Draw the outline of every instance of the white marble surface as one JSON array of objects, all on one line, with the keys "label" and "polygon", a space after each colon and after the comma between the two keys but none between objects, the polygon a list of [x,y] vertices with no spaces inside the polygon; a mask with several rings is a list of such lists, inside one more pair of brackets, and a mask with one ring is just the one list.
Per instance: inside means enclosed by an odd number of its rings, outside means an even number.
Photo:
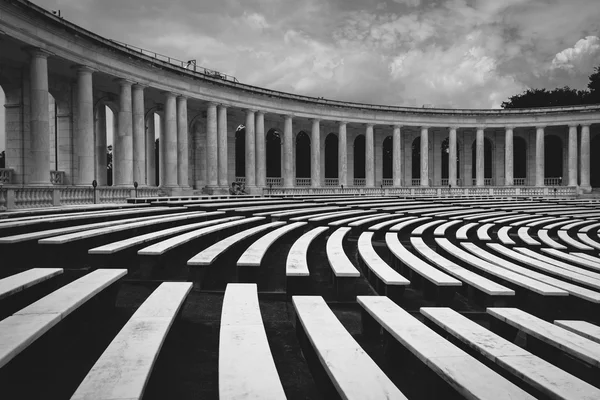
[{"label": "white marble surface", "polygon": [[368,218],[372,218],[372,214],[376,212],[374,211],[368,211],[362,215],[354,216],[333,221],[328,223],[328,226],[333,227],[337,227],[348,224],[348,226],[352,226],[349,224],[355,221],[359,221]]},{"label": "white marble surface", "polygon": [[386,263],[373,248],[372,242],[373,232],[364,231],[359,237],[357,245],[359,254],[361,258],[372,272],[387,285],[409,285],[410,281],[404,277]]},{"label": "white marble surface", "polygon": [[[436,238],[436,243],[441,247],[462,261],[467,263],[473,267],[527,289],[543,295],[562,296],[568,296],[567,292],[531,278],[527,277],[491,263],[484,259],[467,252],[456,246],[444,238]],[[463,246],[468,245],[474,246],[470,243],[463,243]]]},{"label": "white marble surface", "polygon": [[321,222],[341,218],[359,215],[362,215],[373,212],[369,210],[352,210],[350,211],[342,211],[337,213],[333,213],[328,215],[322,215],[309,218],[309,222]]},{"label": "white marble surface", "polygon": [[600,249],[600,242],[594,240],[585,233],[579,233],[578,232],[577,237],[580,242],[597,250]]},{"label": "white marble surface", "polygon": [[378,231],[383,229],[387,227],[388,226],[393,225],[399,223],[403,221],[416,219],[416,217],[414,216],[405,216],[403,217],[395,218],[391,220],[387,221],[381,222],[370,227],[369,226],[369,230],[374,231]]},{"label": "white marble surface", "polygon": [[414,224],[420,223],[431,220],[431,217],[419,217],[419,218],[403,221],[399,223],[394,225],[390,228],[389,229],[390,232],[398,232],[407,227]]},{"label": "white marble surface", "polygon": [[242,218],[216,225],[206,227],[190,232],[185,233],[159,242],[141,249],[137,253],[138,255],[153,256],[161,255],[174,248],[204,236],[212,234],[221,230],[228,229],[253,222],[265,220],[263,217],[253,217],[249,218]]},{"label": "white marble surface", "polygon": [[230,399],[285,399],[286,397],[272,356],[260,313],[256,284],[228,284],[223,303],[219,343],[219,398],[223,400]]},{"label": "white marble surface", "polygon": [[358,296],[357,301],[366,310],[398,341],[425,364],[466,398],[471,399],[535,399],[533,397],[457,347],[436,333],[386,297],[380,296]]},{"label": "white marble surface", "polygon": [[444,220],[434,220],[423,224],[421,224],[412,230],[411,235],[423,235],[425,231],[445,222],[447,222]]},{"label": "white marble surface", "polygon": [[424,242],[422,238],[412,237],[410,240],[413,247],[417,252],[427,259],[437,267],[460,280],[490,295],[499,296],[514,296],[515,292],[511,289],[475,273],[451,261],[437,253]]},{"label": "white marble surface", "polygon": [[383,214],[378,214],[374,216],[370,216],[359,219],[349,223],[348,225],[351,227],[357,227],[361,226],[377,221],[379,221],[383,219],[389,219],[393,217],[393,216],[394,215],[385,213]]},{"label": "white marble surface", "polygon": [[352,263],[344,251],[342,244],[345,236],[350,232],[351,228],[343,227],[335,230],[328,238],[326,244],[326,253],[329,264],[332,269],[335,276],[339,278],[344,277],[360,277],[360,273]]},{"label": "white marble surface", "polygon": [[587,269],[575,266],[551,257],[546,256],[540,253],[536,252],[524,247],[513,247],[513,249],[521,253],[537,259],[544,262],[557,266],[566,270],[576,272],[582,275],[585,275],[595,279],[600,279],[600,273],[591,271]]},{"label": "white marble surface", "polygon": [[385,236],[385,241],[388,248],[402,263],[430,282],[437,286],[460,286],[463,284],[460,281],[430,265],[406,249],[399,240],[396,232],[388,232]]},{"label": "white marble surface", "polygon": [[26,307],[0,322],[0,367],[9,361],[57,323],[96,294],[126,274],[128,270],[118,269],[98,269],[59,289]]},{"label": "white marble surface", "polygon": [[286,264],[286,276],[309,276],[310,274],[307,262],[307,255],[308,249],[313,240],[321,234],[330,229],[322,226],[320,227],[316,227],[304,234],[294,242],[288,253]]},{"label": "white marble surface", "polygon": [[522,253],[505,247],[503,245],[496,243],[489,243],[486,245],[509,259],[513,259],[519,262],[529,266],[535,269],[551,275],[557,276],[561,279],[579,284],[582,284],[597,290],[600,290],[600,279],[592,277],[586,274],[582,274],[575,270],[568,270],[539,260]]},{"label": "white marble surface", "polygon": [[578,240],[575,239],[570,236],[567,231],[563,230],[558,230],[557,234],[559,238],[559,239],[573,247],[577,248],[579,250],[587,250],[591,251],[595,249],[594,248],[583,243]]},{"label": "white marble surface", "polygon": [[555,320],[554,324],[570,331],[578,334],[586,338],[595,342],[600,343],[600,326],[595,325],[585,321],[573,320]]},{"label": "white marble surface", "polygon": [[541,248],[540,250],[545,253],[554,257],[576,264],[586,267],[595,271],[600,272],[600,263],[590,258],[586,255],[584,256],[577,252],[569,252],[569,253],[554,249],[548,248]]},{"label": "white marble surface", "polygon": [[434,235],[437,236],[445,236],[446,232],[447,229],[457,224],[461,224],[463,222],[459,220],[450,220],[439,226],[434,230]]},{"label": "white marble surface", "polygon": [[455,235],[457,240],[467,240],[468,238],[468,233],[471,228],[473,228],[479,224],[475,223],[471,222],[472,223],[468,223],[464,224],[457,230]]},{"label": "white marble surface", "polygon": [[37,243],[47,245],[58,244],[62,244],[99,236],[101,235],[110,234],[126,230],[130,230],[155,224],[157,222],[165,223],[168,222],[182,221],[198,214],[195,212],[185,212],[183,213],[179,213],[175,216],[167,215],[155,216],[154,218],[132,223],[118,224],[98,229],[94,229],[51,237],[39,240]]},{"label": "white marble surface", "polygon": [[518,237],[528,245],[533,246],[538,246],[542,244],[529,235],[529,227],[521,227],[517,229],[517,233]]},{"label": "white marble surface", "polygon": [[548,233],[548,230],[544,229],[539,229],[537,232],[538,237],[544,245],[548,246],[555,249],[561,250],[565,250],[568,248],[567,247],[551,238]]},{"label": "white marble surface", "polygon": [[[279,222],[273,222],[252,227],[244,230],[219,241],[200,252],[188,260],[187,265],[207,266],[212,264],[218,256],[219,256],[229,248],[238,242],[252,236],[253,235],[269,229],[278,228],[286,223],[281,221]],[[248,221],[246,219],[240,221]]]},{"label": "white marble surface", "polygon": [[262,236],[249,246],[247,248],[237,261],[237,266],[259,267],[268,249],[280,238],[284,235],[296,229],[298,229],[306,225],[306,222],[293,222],[295,223],[286,224]]},{"label": "white marble surface", "polygon": [[76,400],[90,399],[102,400],[141,399],[147,382],[164,341],[177,313],[191,289],[192,284],[185,282],[171,282],[161,284],[138,309],[113,340],[83,380],[71,399]]},{"label": "white marble surface", "polygon": [[353,338],[329,308],[323,299],[318,296],[293,296],[293,303],[300,321],[320,361],[341,397],[348,400],[402,399],[406,398]]},{"label": "white marble surface", "polygon": [[0,279],[0,299],[4,298],[21,291],[36,284],[44,281],[63,273],[63,268],[33,268],[23,272]]},{"label": "white marble surface", "polygon": [[492,239],[489,235],[489,229],[493,228],[496,225],[492,223],[487,223],[485,224],[480,226],[477,230],[477,236],[479,240],[484,241],[489,241]]},{"label": "white marble surface", "polygon": [[[128,238],[97,247],[88,250],[88,254],[113,254],[131,247],[143,244],[149,241],[155,240],[173,235],[181,234],[192,230],[235,220],[242,218],[240,217],[225,217],[227,218],[222,218],[179,226],[174,227],[148,233]],[[206,213],[206,216],[213,215],[220,215],[225,214],[222,212]]]},{"label": "white marble surface", "polygon": [[487,308],[487,312],[496,318],[509,324],[525,332],[530,335],[596,367],[600,367],[600,343],[594,342],[579,335],[557,326],[543,320],[516,308],[493,308]]}]

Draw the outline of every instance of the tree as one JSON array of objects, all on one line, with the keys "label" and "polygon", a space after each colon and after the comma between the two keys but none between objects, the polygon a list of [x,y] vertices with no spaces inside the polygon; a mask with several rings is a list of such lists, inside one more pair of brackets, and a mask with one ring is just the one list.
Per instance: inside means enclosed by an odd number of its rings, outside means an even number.
[{"label": "tree", "polygon": [[573,89],[567,86],[550,90],[544,88],[540,89],[528,89],[522,93],[512,96],[506,101],[502,103],[501,108],[520,108],[547,107],[566,106],[590,104],[600,104],[600,66],[597,66],[589,77],[589,81],[587,86],[588,90],[581,90]]},{"label": "tree", "polygon": [[548,107],[565,106],[586,104],[589,96],[589,92],[585,90],[576,90],[566,86],[561,88],[556,88],[552,90],[542,89],[528,89],[522,93],[517,95],[511,96],[508,101],[503,102],[501,108],[519,108]]}]

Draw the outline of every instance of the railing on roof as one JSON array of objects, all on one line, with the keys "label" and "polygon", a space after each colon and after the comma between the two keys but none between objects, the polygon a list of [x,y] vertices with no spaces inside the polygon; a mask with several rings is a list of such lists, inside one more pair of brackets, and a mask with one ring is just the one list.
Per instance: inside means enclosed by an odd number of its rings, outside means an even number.
[{"label": "railing on roof", "polygon": [[240,82],[233,76],[222,73],[218,71],[199,66],[196,64],[196,60],[183,61],[178,59],[148,50],[137,47],[126,43],[111,39],[109,39],[110,41],[134,51],[161,61],[170,63],[171,64],[184,69],[209,76],[215,78],[230,81],[236,83]]}]

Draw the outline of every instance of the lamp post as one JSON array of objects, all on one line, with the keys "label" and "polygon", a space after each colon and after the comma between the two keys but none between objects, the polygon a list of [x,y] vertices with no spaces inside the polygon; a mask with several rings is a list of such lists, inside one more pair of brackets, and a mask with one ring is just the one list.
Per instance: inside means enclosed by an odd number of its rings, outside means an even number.
[{"label": "lamp post", "polygon": [[92,181],[93,193],[93,199],[95,205],[96,203],[96,195],[97,181],[95,179]]},{"label": "lamp post", "polygon": [[137,198],[137,194],[138,182],[136,181],[135,180],[133,184],[134,186],[135,194],[135,198]]}]

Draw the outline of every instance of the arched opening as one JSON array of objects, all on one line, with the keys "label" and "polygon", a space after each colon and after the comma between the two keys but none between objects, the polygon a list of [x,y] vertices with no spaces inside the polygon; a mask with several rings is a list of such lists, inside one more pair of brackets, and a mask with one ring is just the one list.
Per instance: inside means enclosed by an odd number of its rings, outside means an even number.
[{"label": "arched opening", "polygon": [[514,185],[525,185],[527,177],[527,144],[524,138],[515,136],[513,139],[513,175]]},{"label": "arched opening", "polygon": [[387,136],[383,142],[382,148],[383,152],[382,159],[382,178],[385,180],[383,181],[392,179],[393,173],[393,140],[392,136]]},{"label": "arched opening", "polygon": [[[492,163],[493,159],[492,148],[492,143],[490,139],[484,137],[484,173],[485,185],[491,185],[492,173]],[[476,179],[476,166],[477,162],[476,157],[476,139],[472,144],[472,178],[474,183]]]},{"label": "arched opening", "polygon": [[562,184],[563,164],[563,151],[561,139],[555,135],[546,135],[544,138],[544,171],[545,185],[558,185]]},{"label": "arched opening", "polygon": [[296,138],[296,155],[295,159],[296,163],[296,178],[311,178],[311,144],[310,137],[304,131],[300,131]]},{"label": "arched opening", "polygon": [[[592,156],[590,159],[590,183],[592,187],[600,187],[600,157]],[[591,139],[590,148],[590,154],[595,155],[600,154],[600,135],[596,135]]]},{"label": "arched opening", "polygon": [[[450,153],[449,144],[449,138],[447,138],[442,142],[441,149],[441,161],[442,159],[441,167],[441,171],[442,185],[447,185],[449,177],[449,157]],[[456,150],[456,176],[457,180],[460,179],[460,147],[457,143]]]},{"label": "arched opening", "polygon": [[272,128],[267,132],[266,137],[266,168],[267,178],[281,178],[281,156],[282,148],[281,133],[276,129]]},{"label": "arched opening", "polygon": [[5,120],[5,96],[3,88],[0,85],[0,168],[6,168],[6,141]]},{"label": "arched opening", "polygon": [[354,150],[353,166],[354,168],[354,185],[364,185],[365,183],[365,147],[365,135],[358,135],[355,139],[353,144]]},{"label": "arched opening", "polygon": [[338,178],[338,137],[335,133],[330,133],[326,136],[325,143],[325,179],[334,179]]},{"label": "arched opening", "polygon": [[239,125],[236,130],[235,137],[235,174],[236,178],[241,177],[245,177],[245,141],[246,131],[244,125]]},{"label": "arched opening", "polygon": [[420,180],[420,167],[421,145],[421,140],[420,135],[413,140],[412,145],[412,155],[411,176],[414,184],[416,184],[415,180]]}]

